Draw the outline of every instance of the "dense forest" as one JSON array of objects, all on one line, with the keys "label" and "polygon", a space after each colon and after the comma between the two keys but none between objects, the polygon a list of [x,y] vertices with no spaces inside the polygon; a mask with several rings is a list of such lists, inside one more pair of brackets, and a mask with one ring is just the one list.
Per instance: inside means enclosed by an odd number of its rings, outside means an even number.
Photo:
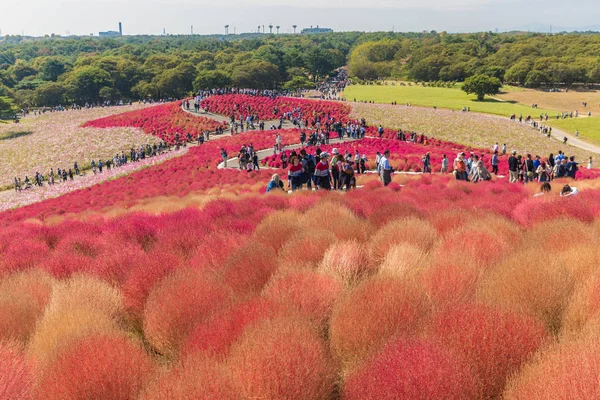
[{"label": "dense forest", "polygon": [[600,83],[600,34],[560,34],[554,35],[515,33],[495,34],[491,33],[453,34],[432,32],[420,33],[368,33],[349,32],[312,35],[278,35],[180,36],[130,36],[111,38],[81,37],[70,38],[52,37],[34,39],[8,35],[0,39],[0,95],[7,103],[7,98],[19,106],[49,106],[110,100],[171,97],[182,97],[198,89],[229,86],[257,88],[283,88],[291,90],[309,88],[341,66],[348,65],[351,76],[359,80],[371,80],[390,77],[420,81],[461,81],[470,76],[481,74],[496,77],[503,81],[533,87],[544,85],[571,85],[575,83]]}]

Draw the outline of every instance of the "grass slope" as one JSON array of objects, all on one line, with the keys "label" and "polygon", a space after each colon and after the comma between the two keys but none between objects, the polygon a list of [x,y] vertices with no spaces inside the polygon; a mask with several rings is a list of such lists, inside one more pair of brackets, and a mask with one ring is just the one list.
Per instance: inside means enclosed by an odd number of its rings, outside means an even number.
[{"label": "grass slope", "polygon": [[468,95],[458,88],[441,88],[417,86],[413,84],[412,86],[398,86],[354,85],[347,87],[344,93],[347,100],[368,101],[389,104],[393,101],[400,103],[411,103],[418,106],[435,107],[456,110],[460,110],[464,107],[470,107],[472,112],[476,112],[507,116],[517,114],[537,116],[541,113],[555,114],[556,111],[545,109],[532,109],[530,105],[524,105],[501,101],[487,97],[483,102],[477,101],[474,95]]},{"label": "grass slope", "polygon": [[600,141],[600,117],[580,117],[578,118],[574,118],[555,120],[549,120],[549,124],[554,127],[556,127],[569,133],[574,134],[578,129],[580,137],[587,138],[596,141]]}]

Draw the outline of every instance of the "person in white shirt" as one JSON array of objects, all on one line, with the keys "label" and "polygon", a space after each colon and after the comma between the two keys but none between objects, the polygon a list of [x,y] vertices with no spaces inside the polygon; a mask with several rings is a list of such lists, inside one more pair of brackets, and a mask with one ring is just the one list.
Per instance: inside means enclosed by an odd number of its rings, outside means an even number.
[{"label": "person in white shirt", "polygon": [[381,158],[380,157],[379,167],[381,179],[385,187],[391,183],[391,175],[393,171],[389,162],[390,151],[386,150]]},{"label": "person in white shirt", "polygon": [[573,197],[578,195],[578,189],[569,185],[566,185],[562,188],[560,196],[563,197]]}]

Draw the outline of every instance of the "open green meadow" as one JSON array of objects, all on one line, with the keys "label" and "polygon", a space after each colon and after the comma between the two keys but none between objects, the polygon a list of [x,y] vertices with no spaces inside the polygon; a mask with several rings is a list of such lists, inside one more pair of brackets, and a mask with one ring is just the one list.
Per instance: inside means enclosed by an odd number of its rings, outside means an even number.
[{"label": "open green meadow", "polygon": [[568,133],[575,134],[575,131],[579,131],[579,137],[590,139],[596,141],[600,141],[600,117],[581,117],[577,118],[573,118],[554,120],[548,120],[549,125],[560,129]]},{"label": "open green meadow", "polygon": [[402,86],[398,84],[392,86],[389,82],[387,86],[369,85],[352,85],[346,88],[344,93],[347,101],[373,101],[377,103],[391,104],[394,100],[400,104],[407,103],[417,106],[434,107],[456,110],[461,110],[465,107],[470,107],[470,111],[506,116],[513,114],[527,116],[538,117],[540,113],[556,114],[556,110],[544,109],[532,109],[530,105],[517,104],[507,101],[502,101],[488,97],[483,101],[477,101],[475,95],[468,95],[458,88],[425,87],[415,84]]}]

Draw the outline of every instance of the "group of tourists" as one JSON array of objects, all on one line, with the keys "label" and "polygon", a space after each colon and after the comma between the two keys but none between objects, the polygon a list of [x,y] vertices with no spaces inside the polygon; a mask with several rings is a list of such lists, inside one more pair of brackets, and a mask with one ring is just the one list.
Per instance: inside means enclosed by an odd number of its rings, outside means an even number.
[{"label": "group of tourists", "polygon": [[[285,152],[283,169],[288,169],[287,187],[293,191],[299,190],[305,187],[309,190],[313,188],[325,190],[348,190],[356,188],[356,174],[363,174],[366,170],[367,157],[358,153],[353,154],[346,150],[344,155],[336,148],[332,149],[332,153],[323,152],[318,146],[313,154],[302,148],[299,152],[293,151],[289,154],[289,160]],[[276,189],[285,190],[285,186],[277,173],[271,181],[266,192]]]},{"label": "group of tourists", "polygon": [[[101,160],[92,159],[90,165],[93,174],[103,173],[105,171],[124,166],[130,162],[138,162],[150,157],[154,157],[170,150],[170,146],[163,141],[158,144],[150,145],[151,144],[142,145],[137,148],[132,148],[127,153],[123,151],[112,158]],[[36,186],[43,187],[45,182],[50,186],[63,182],[73,181],[75,177],[84,175],[84,173],[80,168],[79,164],[75,162],[72,168],[57,168],[56,171],[52,167],[46,176],[38,171],[35,174],[31,179],[27,174],[23,180],[19,177],[14,177],[13,181],[13,185],[16,192],[20,192],[30,190]]]},{"label": "group of tourists", "polygon": [[[260,170],[258,155],[254,149],[254,148],[251,142],[249,145],[243,144],[238,154],[239,168],[241,170],[245,170],[249,172],[255,170]],[[224,149],[221,150],[224,151]]]},{"label": "group of tourists", "polygon": [[[514,151],[508,159],[509,175],[509,181],[512,183],[525,183],[536,181],[541,183],[550,181],[561,178],[568,178],[575,179],[580,164],[575,161],[575,156],[568,157],[560,150],[557,155],[551,154],[543,160],[539,155],[532,156],[530,153],[525,156],[519,155]],[[592,158],[590,157],[588,161],[588,169],[592,169]]]}]

